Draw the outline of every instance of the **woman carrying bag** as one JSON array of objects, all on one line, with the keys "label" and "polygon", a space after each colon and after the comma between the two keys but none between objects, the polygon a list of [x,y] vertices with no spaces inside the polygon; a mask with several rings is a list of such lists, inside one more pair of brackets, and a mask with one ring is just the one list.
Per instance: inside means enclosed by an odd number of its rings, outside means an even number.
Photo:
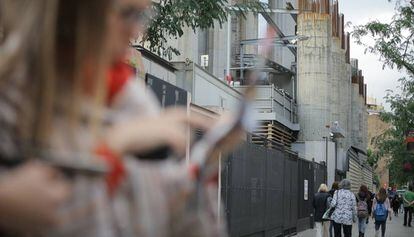
[{"label": "woman carrying bag", "polygon": [[342,237],[342,230],[345,237],[351,237],[352,233],[352,225],[356,220],[356,199],[354,194],[350,190],[351,186],[351,182],[347,179],[343,179],[340,184],[340,190],[336,191],[332,200],[331,206],[335,208],[332,214],[331,218],[334,223],[334,231],[335,237]]},{"label": "woman carrying bag", "polygon": [[386,225],[387,218],[389,218],[390,222],[392,217],[391,213],[392,213],[390,202],[387,196],[386,190],[383,188],[381,188],[374,199],[372,210],[372,216],[375,221],[375,237],[379,237],[380,227],[381,229],[381,237],[385,237]]},{"label": "woman carrying bag", "polygon": [[330,220],[324,220],[323,217],[324,213],[326,212],[329,207],[329,202],[330,196],[328,192],[326,184],[321,184],[318,190],[318,193],[316,193],[313,200],[314,216],[315,223],[317,232],[317,237],[328,237],[329,221]]}]

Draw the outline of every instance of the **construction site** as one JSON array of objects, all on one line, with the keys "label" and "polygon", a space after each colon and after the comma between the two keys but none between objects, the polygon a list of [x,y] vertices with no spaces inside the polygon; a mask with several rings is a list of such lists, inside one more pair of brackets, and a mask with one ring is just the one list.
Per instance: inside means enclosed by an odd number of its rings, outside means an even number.
[{"label": "construction site", "polygon": [[[145,73],[147,82],[155,91],[162,105],[185,105],[189,111],[214,118],[225,112],[234,110],[241,99],[245,75],[253,70],[259,72],[259,82],[254,107],[254,117],[258,122],[256,129],[247,135],[242,146],[223,161],[219,189],[219,198],[224,202],[220,208],[225,214],[231,236],[286,236],[313,227],[313,210],[311,206],[313,195],[322,182],[330,186],[333,182],[348,178],[352,183],[352,191],[356,192],[360,185],[365,184],[372,191],[377,191],[372,169],[367,162],[368,131],[367,87],[364,82],[363,65],[358,65],[358,59],[351,59],[350,34],[345,31],[346,16],[340,13],[337,0],[268,0],[269,10],[257,13],[249,12],[243,17],[235,15],[229,16],[227,24],[217,25],[212,29],[194,31],[188,27],[181,38],[171,40],[171,44],[181,52],[170,60],[162,59],[142,48],[137,48],[144,57],[137,70]],[[272,46],[264,51],[266,44]]]}]

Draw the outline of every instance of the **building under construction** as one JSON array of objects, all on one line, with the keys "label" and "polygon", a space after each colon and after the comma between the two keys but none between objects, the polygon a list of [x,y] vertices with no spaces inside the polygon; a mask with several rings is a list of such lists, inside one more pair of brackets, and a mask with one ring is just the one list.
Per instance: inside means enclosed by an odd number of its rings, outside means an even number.
[{"label": "building under construction", "polygon": [[345,177],[351,178],[353,191],[356,191],[361,184],[365,184],[372,190],[372,169],[366,165],[367,131],[367,114],[366,99],[367,89],[362,72],[358,67],[358,61],[350,58],[350,35],[344,31],[344,15],[339,13],[338,1],[320,0],[299,0],[298,5],[300,13],[298,17],[297,34],[307,36],[308,40],[298,42],[297,51],[298,67],[297,78],[297,98],[299,121],[301,128],[299,135],[300,142],[296,143],[295,148],[308,159],[314,159],[320,162],[327,162],[328,170],[328,184]]},{"label": "building under construction", "polygon": [[[283,146],[290,149],[292,143],[297,140],[299,129],[296,101],[295,81],[296,77],[296,46],[292,44],[297,38],[295,31],[298,10],[293,9],[296,3],[286,0],[272,0],[267,2],[273,11],[257,13],[246,13],[246,17],[236,16],[231,16],[229,24],[223,24],[222,29],[218,25],[211,29],[193,32],[193,29],[186,29],[184,36],[173,43],[182,53],[172,59],[182,69],[186,61],[189,66],[185,70],[191,70],[191,64],[196,64],[213,76],[224,82],[228,83],[233,88],[239,90],[243,89],[242,77],[250,70],[261,70],[261,84],[258,88],[258,96],[256,106],[256,118],[260,121],[260,125],[251,139],[256,143],[271,146]],[[206,100],[200,104],[209,108],[225,106],[225,110],[231,110],[232,101],[227,100],[224,96],[213,98],[208,90],[202,90],[197,92],[205,95]],[[273,47],[267,52],[262,52],[261,48],[269,31],[275,32],[272,41]],[[192,80],[197,81],[196,76]],[[235,0],[231,3],[239,2]]]},{"label": "building under construction", "polygon": [[[245,75],[252,69],[260,72],[260,85],[258,85],[254,116],[259,121],[259,125],[243,146],[232,154],[228,161],[223,163],[223,172],[220,181],[221,191],[231,236],[287,236],[310,227],[313,213],[311,206],[313,194],[321,183],[331,184],[346,177],[351,179],[353,192],[363,183],[372,190],[372,169],[366,164],[367,131],[366,84],[357,60],[350,58],[350,35],[344,31],[345,16],[339,13],[338,2],[330,0],[268,0],[269,11],[257,13],[246,13],[246,18],[231,16],[227,24],[206,30],[184,29],[184,35],[178,39],[174,39],[169,43],[179,49],[180,55],[167,62],[142,49],[148,84],[157,90],[162,104],[187,105],[191,111],[215,117],[222,112],[234,109],[239,103]],[[271,45],[270,49],[263,50],[263,44]]]},{"label": "building under construction", "polygon": [[[251,69],[260,71],[261,84],[258,88],[255,117],[260,121],[260,125],[252,136],[252,141],[269,147],[282,146],[289,150],[297,151],[301,158],[327,164],[329,174],[327,180],[328,184],[345,177],[351,177],[354,171],[350,162],[358,157],[359,167],[364,163],[367,143],[366,87],[362,73],[355,60],[350,60],[350,35],[344,31],[345,16],[341,14],[336,0],[268,0],[269,11],[257,13],[246,13],[246,17],[231,16],[228,24],[218,25],[212,29],[192,31],[189,27],[181,38],[171,41],[171,44],[180,50],[181,54],[171,60],[178,69],[177,86],[184,88],[190,92],[193,102],[200,106],[215,110],[231,110],[237,102],[234,89],[239,90],[243,88],[243,77]],[[353,178],[356,187],[362,183],[372,186],[372,181]],[[263,53],[263,43],[269,43],[269,39],[272,48]],[[227,86],[210,84],[216,79],[227,84]],[[216,78],[208,83],[204,79],[208,77]],[[219,88],[216,94],[207,88]],[[230,3],[239,2],[234,0]]]}]

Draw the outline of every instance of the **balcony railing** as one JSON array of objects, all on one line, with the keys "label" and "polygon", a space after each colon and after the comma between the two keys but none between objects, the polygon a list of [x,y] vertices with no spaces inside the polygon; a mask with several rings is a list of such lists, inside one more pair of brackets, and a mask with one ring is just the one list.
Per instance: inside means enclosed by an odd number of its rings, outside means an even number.
[{"label": "balcony railing", "polygon": [[[255,108],[260,116],[261,120],[276,120],[284,124],[287,122],[291,124],[298,124],[297,113],[297,106],[293,99],[288,94],[272,85],[258,85],[256,88],[257,92],[255,104]],[[233,86],[239,90],[243,90],[244,86]]]}]

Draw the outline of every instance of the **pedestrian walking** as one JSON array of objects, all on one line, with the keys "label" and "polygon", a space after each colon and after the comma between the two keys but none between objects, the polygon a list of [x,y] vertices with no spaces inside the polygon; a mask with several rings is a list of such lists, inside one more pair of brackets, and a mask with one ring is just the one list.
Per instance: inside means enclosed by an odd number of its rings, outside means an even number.
[{"label": "pedestrian walking", "polygon": [[350,191],[351,187],[351,182],[347,179],[343,179],[340,184],[340,190],[336,191],[332,200],[331,206],[336,207],[331,217],[333,221],[335,237],[342,237],[342,230],[345,237],[351,237],[352,233],[352,225],[356,220],[357,215],[356,206],[356,199],[354,194]]},{"label": "pedestrian walking", "polygon": [[367,223],[366,221],[369,216],[369,211],[368,200],[370,200],[370,194],[368,190],[367,186],[363,185],[362,184],[356,196],[357,204],[357,211],[358,223],[359,237],[364,237]]},{"label": "pedestrian walking", "polygon": [[381,188],[374,199],[372,212],[374,216],[372,216],[375,221],[375,237],[379,237],[380,226],[381,228],[381,237],[385,237],[386,227],[386,223],[388,216],[390,221],[392,219],[391,214],[391,207],[389,199],[387,196],[387,191],[383,188]]},{"label": "pedestrian walking", "polygon": [[406,226],[411,227],[413,210],[414,208],[414,191],[413,193],[414,186],[413,188],[414,184],[412,183],[411,183],[408,188],[408,190],[406,190],[403,196],[404,210],[404,224],[402,225]]},{"label": "pedestrian walking", "polygon": [[398,217],[398,213],[400,205],[400,201],[401,203],[399,195],[395,195],[391,203],[391,204],[394,214],[395,217]]},{"label": "pedestrian walking", "polygon": [[[335,192],[338,190],[339,190],[339,182],[336,181],[332,184],[331,189],[329,192],[330,196],[329,202],[331,205],[331,202]],[[333,230],[334,229],[333,226],[333,222],[331,219],[329,227],[329,235],[330,237],[334,237]]]},{"label": "pedestrian walking", "polygon": [[329,221],[322,218],[324,214],[329,207],[330,203],[329,200],[330,196],[328,192],[328,188],[325,184],[321,184],[319,188],[317,193],[314,195],[313,204],[314,212],[314,216],[316,231],[316,237],[328,237]]},{"label": "pedestrian walking", "polygon": [[[368,207],[368,211],[370,217],[372,214],[372,209],[373,201],[375,194],[370,191],[368,191],[369,197],[367,201]],[[369,219],[371,218],[366,218],[366,224],[370,223],[369,222]]]}]

